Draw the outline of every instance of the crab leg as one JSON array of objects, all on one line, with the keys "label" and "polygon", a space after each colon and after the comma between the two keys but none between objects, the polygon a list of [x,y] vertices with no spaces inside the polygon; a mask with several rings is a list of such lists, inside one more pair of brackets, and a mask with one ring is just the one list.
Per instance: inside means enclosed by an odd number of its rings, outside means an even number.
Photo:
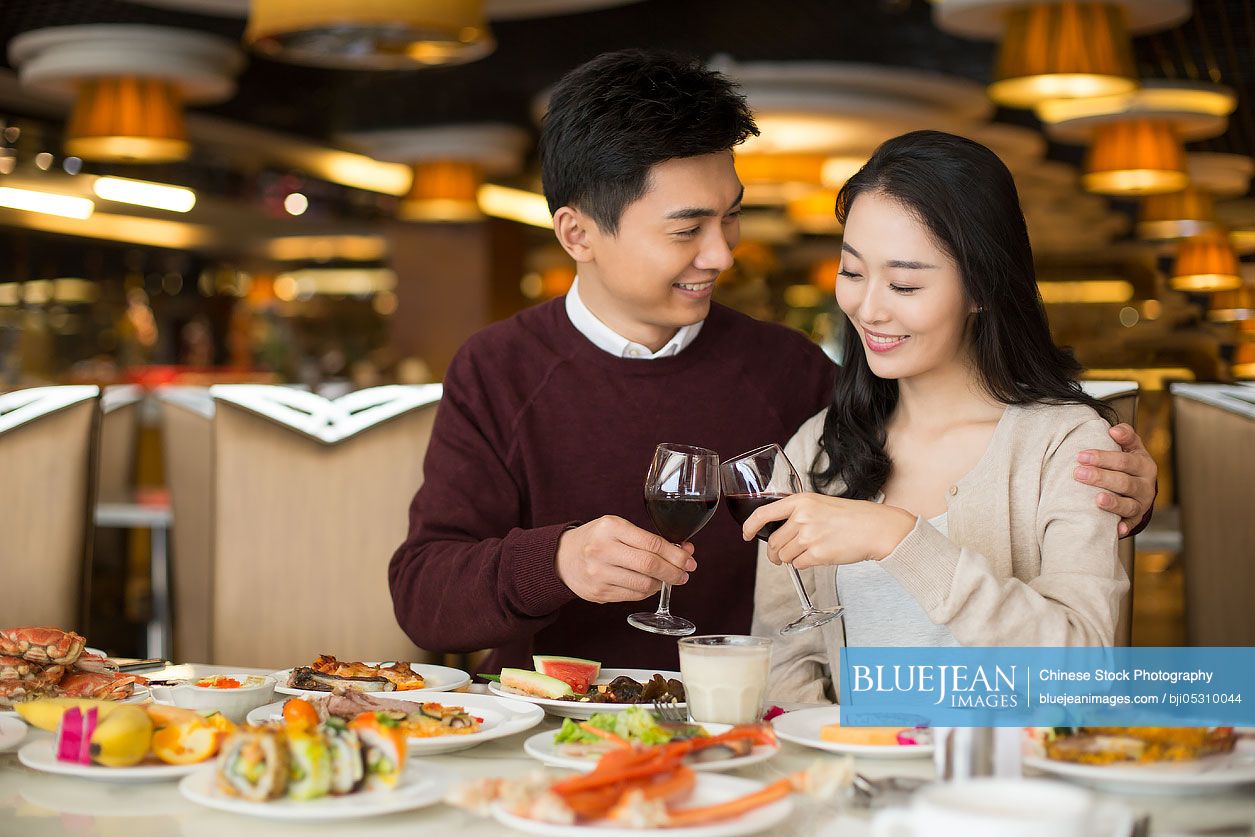
[{"label": "crab leg", "polygon": [[777,781],[755,792],[722,803],[670,812],[667,823],[667,827],[686,827],[734,817],[783,799],[790,795],[794,790],[793,778],[786,778]]}]

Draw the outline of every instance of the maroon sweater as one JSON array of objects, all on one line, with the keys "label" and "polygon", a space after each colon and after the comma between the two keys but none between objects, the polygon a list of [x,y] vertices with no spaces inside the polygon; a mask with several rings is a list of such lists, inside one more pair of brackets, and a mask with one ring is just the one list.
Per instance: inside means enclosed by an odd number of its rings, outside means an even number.
[{"label": "maroon sweater", "polygon": [[[612,667],[678,668],[677,640],[633,629],[625,621],[629,613],[655,608],[657,599],[596,605],[577,598],[555,573],[556,545],[564,529],[611,513],[653,532],[643,501],[644,477],[656,443],[677,442],[712,448],[725,459],[771,441],[783,445],[804,421],[829,402],[837,368],[803,334],[714,305],[697,338],[677,356],[650,360],[621,359],[602,351],[575,329],[558,298],[474,334],[452,361],[424,465],[424,482],[411,504],[409,535],[390,561],[389,580],[398,622],[417,646],[445,653],[494,648],[482,671],[530,665],[532,652],[597,659]],[[757,546],[742,540],[739,526],[722,508],[693,540],[698,568],[672,595],[672,611],[696,623],[699,633],[749,633],[751,622]]]}]

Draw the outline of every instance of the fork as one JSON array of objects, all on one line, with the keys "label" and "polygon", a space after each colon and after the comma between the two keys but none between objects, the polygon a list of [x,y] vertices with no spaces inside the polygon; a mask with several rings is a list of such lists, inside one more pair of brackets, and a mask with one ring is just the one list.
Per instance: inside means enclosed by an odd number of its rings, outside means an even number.
[{"label": "fork", "polygon": [[661,723],[666,724],[679,725],[688,723],[687,711],[681,710],[674,702],[664,703],[655,699],[652,705],[654,713]]}]

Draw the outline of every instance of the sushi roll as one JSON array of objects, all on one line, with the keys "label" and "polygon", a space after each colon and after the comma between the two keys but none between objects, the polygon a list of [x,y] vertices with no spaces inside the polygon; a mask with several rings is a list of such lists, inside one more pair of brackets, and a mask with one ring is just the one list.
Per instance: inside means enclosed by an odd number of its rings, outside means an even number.
[{"label": "sushi roll", "polygon": [[283,730],[271,727],[248,726],[240,729],[226,740],[219,755],[217,773],[218,786],[225,794],[259,802],[282,797],[287,790],[289,774],[289,751]]},{"label": "sushi roll", "polygon": [[366,754],[366,776],[369,783],[382,785],[389,788],[395,787],[401,777],[406,757],[406,738],[396,721],[383,712],[362,712],[349,723],[349,729],[358,734]]},{"label": "sushi roll", "polygon": [[290,760],[289,771],[288,796],[295,800],[310,800],[329,795],[332,783],[332,761],[327,741],[320,729],[288,725],[286,732]]},{"label": "sushi roll", "polygon": [[361,741],[357,733],[349,728],[343,719],[332,717],[326,721],[324,727],[331,763],[331,784],[330,793],[338,795],[352,793],[363,783],[365,776],[365,759]]}]

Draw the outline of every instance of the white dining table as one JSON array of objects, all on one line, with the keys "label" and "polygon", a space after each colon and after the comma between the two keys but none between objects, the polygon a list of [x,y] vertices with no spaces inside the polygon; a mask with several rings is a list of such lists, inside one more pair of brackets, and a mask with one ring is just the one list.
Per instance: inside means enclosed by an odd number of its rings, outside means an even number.
[{"label": "white dining table", "polygon": [[[48,775],[23,766],[13,750],[0,754],[0,835],[18,837],[61,835],[115,837],[153,837],[171,835],[190,837],[345,834],[360,835],[458,835],[462,837],[499,837],[510,832],[492,820],[441,803],[409,812],[337,823],[281,822],[210,810],[182,798],[174,781],[150,784],[116,784]],[[1150,834],[1162,836],[1227,832],[1205,831],[1223,826],[1255,825],[1255,786],[1214,794],[1186,796],[1097,794],[1100,798],[1120,801],[1137,815],[1150,814]],[[543,768],[523,751],[523,741],[538,730],[557,729],[560,721],[548,717],[535,729],[455,753],[421,759],[457,780],[520,776]],[[783,837],[864,837],[871,834],[874,812],[835,801],[819,803],[798,799],[792,817],[771,833]],[[811,765],[815,760],[839,757],[783,741],[780,754],[770,760],[731,773],[766,783]],[[933,778],[932,759],[857,759],[854,768],[868,777],[903,776]],[[178,666],[177,676],[198,677],[232,672],[264,674],[263,670],[216,666]],[[167,672],[145,673],[153,678],[172,676]],[[27,737],[47,734],[32,729]]]}]

